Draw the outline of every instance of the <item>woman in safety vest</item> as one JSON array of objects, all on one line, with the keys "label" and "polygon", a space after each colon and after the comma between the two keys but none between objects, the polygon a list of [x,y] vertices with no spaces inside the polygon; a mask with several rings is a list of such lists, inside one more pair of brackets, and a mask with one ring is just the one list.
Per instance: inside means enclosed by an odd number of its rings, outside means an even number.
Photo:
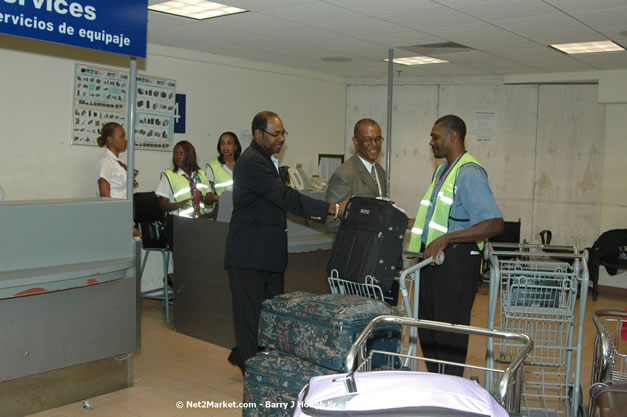
[{"label": "woman in safety vest", "polygon": [[205,174],[197,164],[195,147],[189,142],[184,140],[176,144],[173,151],[173,168],[162,171],[161,180],[155,192],[159,198],[161,208],[169,213],[166,223],[166,231],[168,242],[172,244],[172,216],[180,216],[192,218],[200,217],[207,213],[207,210],[219,197],[212,193]]},{"label": "woman in safety vest", "polygon": [[197,164],[195,147],[188,141],[180,141],[175,146],[173,152],[173,168],[162,171],[161,180],[155,193],[160,197],[160,207],[171,214],[186,217],[199,217],[207,212],[206,207],[218,199],[210,190],[209,183],[204,173]]},{"label": "woman in safety vest", "polygon": [[225,132],[220,135],[217,146],[219,157],[207,163],[206,175],[216,194],[219,195],[225,190],[232,190],[233,186],[233,180],[232,176],[236,161],[241,153],[241,145],[235,133],[231,132]]}]

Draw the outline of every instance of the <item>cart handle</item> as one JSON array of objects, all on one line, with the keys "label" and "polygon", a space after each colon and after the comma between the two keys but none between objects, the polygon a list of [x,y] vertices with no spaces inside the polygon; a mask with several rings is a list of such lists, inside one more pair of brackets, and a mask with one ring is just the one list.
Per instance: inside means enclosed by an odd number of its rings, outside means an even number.
[{"label": "cart handle", "polygon": [[[614,347],[614,343],[605,324],[603,322],[601,318],[609,316],[627,318],[627,311],[613,310],[598,310],[592,313],[592,320],[597,329],[597,342],[600,337],[600,343],[595,343],[594,360],[595,364],[592,377],[592,383],[601,382],[605,382],[612,359],[612,350]],[[627,321],[620,324],[623,325],[627,325]],[[599,353],[596,348],[601,348]],[[596,362],[600,360],[600,364]]]},{"label": "cart handle", "polygon": [[504,402],[506,398],[509,382],[517,377],[524,361],[531,351],[533,347],[533,342],[529,336],[525,334],[496,330],[492,330],[471,326],[454,324],[396,316],[387,315],[384,315],[373,318],[352,345],[347,355],[345,362],[345,370],[348,374],[345,381],[349,392],[356,392],[357,388],[355,383],[354,376],[357,356],[373,331],[375,327],[388,324],[405,325],[420,328],[450,332],[485,336],[516,341],[523,344],[522,348],[503,372],[503,376],[500,381],[497,390],[498,395],[497,400]]}]

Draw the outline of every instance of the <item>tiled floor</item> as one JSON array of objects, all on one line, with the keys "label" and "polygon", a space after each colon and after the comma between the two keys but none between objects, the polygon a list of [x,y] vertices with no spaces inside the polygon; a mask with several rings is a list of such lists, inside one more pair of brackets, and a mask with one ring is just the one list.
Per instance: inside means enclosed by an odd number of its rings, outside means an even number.
[{"label": "tiled floor", "polygon": [[[193,408],[184,406],[180,409],[176,406],[177,401],[188,402],[240,402],[243,394],[242,377],[240,371],[227,362],[228,350],[175,332],[164,321],[159,302],[144,300],[142,308],[142,349],[134,356],[134,373],[135,385],[131,388],[89,399],[92,409],[86,410],[80,402],[34,414],[38,417],[120,417],[235,416],[241,416],[241,409],[216,408]],[[590,317],[592,312],[599,309],[624,309],[627,304],[627,296],[624,290],[613,291],[602,287],[600,294],[595,302],[588,296],[583,345],[582,383],[586,402],[590,377],[592,354],[595,330]],[[475,301],[471,323],[476,326],[487,326],[488,289],[482,286]],[[470,343],[469,363],[484,364],[485,343],[473,337]]]}]

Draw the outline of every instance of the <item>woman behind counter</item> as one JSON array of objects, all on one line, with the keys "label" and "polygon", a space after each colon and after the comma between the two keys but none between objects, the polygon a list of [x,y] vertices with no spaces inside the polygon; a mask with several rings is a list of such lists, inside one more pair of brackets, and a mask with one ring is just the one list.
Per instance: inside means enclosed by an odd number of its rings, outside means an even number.
[{"label": "woman behind counter", "polygon": [[161,180],[155,193],[159,196],[160,205],[162,209],[174,215],[193,218],[203,216],[206,212],[206,206],[218,200],[218,197],[211,192],[205,173],[199,167],[196,160],[196,150],[190,142],[183,140],[176,144],[173,151],[173,168],[162,171]]},{"label": "woman behind counter", "polygon": [[220,135],[217,145],[217,149],[219,157],[207,163],[207,168],[206,175],[216,194],[219,195],[225,190],[232,190],[233,182],[232,176],[236,161],[241,153],[241,145],[235,133],[231,132],[225,132]]},{"label": "woman behind counter", "polygon": [[[107,150],[97,164],[97,173],[98,195],[101,197],[107,197],[121,199],[127,199],[127,167],[125,163],[118,159],[119,153],[126,151],[127,147],[127,140],[124,129],[120,124],[113,122],[109,122],[102,126],[100,135],[97,139],[97,143],[101,148],[106,146]],[[135,175],[139,172],[135,169]]]}]

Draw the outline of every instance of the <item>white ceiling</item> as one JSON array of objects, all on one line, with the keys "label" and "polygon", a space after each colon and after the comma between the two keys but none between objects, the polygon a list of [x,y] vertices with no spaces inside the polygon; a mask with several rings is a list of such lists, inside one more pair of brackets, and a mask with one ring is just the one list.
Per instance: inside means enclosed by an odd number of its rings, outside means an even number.
[{"label": "white ceiling", "polygon": [[[382,76],[386,74],[388,50],[393,47],[395,57],[416,55],[402,47],[432,43],[453,42],[475,49],[475,51],[434,55],[451,63],[407,67],[395,66],[406,75],[495,75],[627,69],[627,51],[569,56],[549,48],[547,44],[609,40],[627,47],[627,0],[222,0],[226,4],[250,10],[245,13],[200,21],[149,11],[148,42],[163,45],[352,77]],[[322,61],[324,57],[346,57],[352,60],[344,63]],[[149,0],[149,4],[156,4],[163,0]]]}]

